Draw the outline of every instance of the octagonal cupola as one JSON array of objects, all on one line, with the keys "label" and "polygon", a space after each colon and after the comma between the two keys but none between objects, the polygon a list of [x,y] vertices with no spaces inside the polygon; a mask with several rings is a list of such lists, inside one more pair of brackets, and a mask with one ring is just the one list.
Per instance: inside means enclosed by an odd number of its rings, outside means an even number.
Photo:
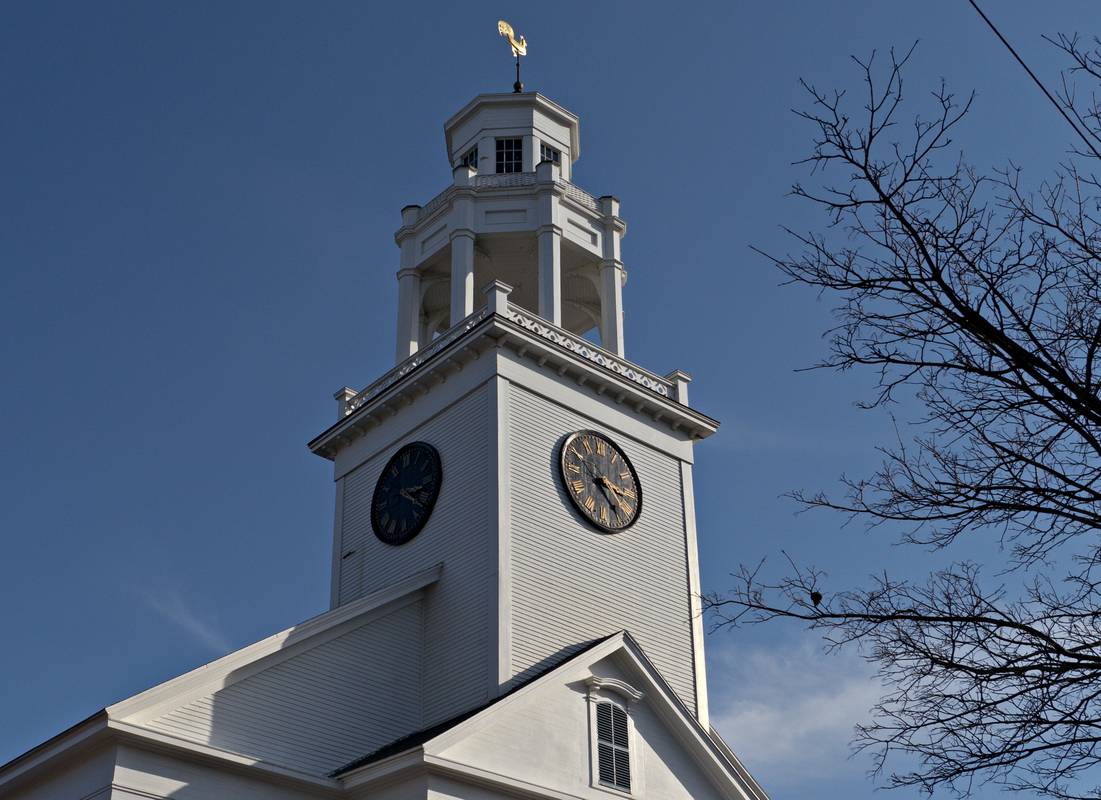
[{"label": "octagonal cupola", "polygon": [[449,163],[453,166],[470,165],[481,175],[534,172],[539,161],[548,160],[559,166],[561,179],[570,180],[572,165],[580,155],[578,117],[541,94],[533,93],[483,94],[472,100],[444,124]]},{"label": "octagonal cupola", "polygon": [[484,300],[480,289],[496,280],[510,286],[509,301],[571,334],[581,334],[617,356],[624,355],[622,293],[627,275],[620,257],[620,242],[627,228],[619,213],[619,201],[610,195],[595,197],[571,181],[579,152],[579,117],[537,92],[478,95],[445,123],[444,133],[452,175],[451,184],[426,204],[405,206],[395,239],[400,249],[399,298],[396,357],[401,362],[474,313]]}]

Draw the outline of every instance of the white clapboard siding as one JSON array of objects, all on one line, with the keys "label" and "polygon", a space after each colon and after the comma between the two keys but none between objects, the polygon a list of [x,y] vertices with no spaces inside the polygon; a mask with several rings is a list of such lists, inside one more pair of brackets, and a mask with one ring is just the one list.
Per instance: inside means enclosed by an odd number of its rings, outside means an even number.
[{"label": "white clapboard siding", "polygon": [[[577,649],[586,641],[626,628],[688,707],[695,711],[693,655],[681,479],[679,461],[513,384],[510,389],[509,430],[512,589],[511,594],[511,667],[519,679],[539,669],[565,648]],[[639,475],[643,496],[641,516],[629,530],[606,535],[581,522],[566,496],[558,476],[558,449],[562,437],[583,427],[603,431],[622,447]]]},{"label": "white clapboard siding", "polygon": [[[438,722],[486,701],[489,683],[489,642],[491,589],[495,591],[496,536],[490,532],[490,507],[496,493],[490,482],[489,449],[496,435],[495,422],[489,418],[487,387],[483,385],[421,426],[405,434],[345,477],[342,522],[343,551],[356,551],[341,562],[340,603],[346,603],[442,561],[444,574],[424,599],[424,710],[426,726]],[[375,483],[387,460],[399,447],[411,441],[427,441],[440,452],[443,473],[440,494],[427,525],[413,540],[396,548],[378,541],[370,526],[370,505]]]},{"label": "white clapboard siding", "polygon": [[404,606],[387,615],[171,711],[146,724],[153,729],[312,774],[322,775],[421,727],[419,695],[421,688],[420,655],[421,651],[420,602]]}]

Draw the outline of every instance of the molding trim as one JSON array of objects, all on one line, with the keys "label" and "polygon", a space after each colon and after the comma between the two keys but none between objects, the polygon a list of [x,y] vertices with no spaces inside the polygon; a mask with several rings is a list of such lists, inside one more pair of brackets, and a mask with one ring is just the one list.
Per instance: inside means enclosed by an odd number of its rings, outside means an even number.
[{"label": "molding trim", "polygon": [[186,755],[196,760],[217,762],[221,765],[250,772],[263,779],[281,784],[307,788],[313,791],[320,791],[336,796],[342,788],[339,782],[330,778],[316,776],[211,746],[201,744],[125,722],[110,720],[107,726],[120,737],[122,743],[127,743],[148,749],[158,749],[168,751],[176,755]]},{"label": "molding trim", "polygon": [[491,771],[468,765],[438,756],[424,754],[423,761],[430,773],[443,775],[460,779],[466,782],[492,789],[499,789],[509,796],[539,800],[581,800],[581,796],[558,791],[519,780]]},{"label": "molding trim", "polygon": [[348,402],[349,413],[307,444],[313,453],[331,460],[343,449],[393,413],[477,359],[483,351],[504,345],[559,376],[569,375],[598,395],[605,395],[641,414],[652,418],[688,441],[705,438],[718,430],[719,422],[671,398],[671,382],[587,342],[542,319],[521,314],[514,305],[509,307],[509,317],[491,313],[483,306],[443,334],[430,345],[381,377]]},{"label": "molding trim", "polygon": [[585,683],[589,690],[589,698],[593,700],[595,692],[600,691],[617,693],[630,702],[637,703],[645,696],[644,692],[638,690],[622,680],[611,678],[605,678],[595,675],[585,679]]},{"label": "molding trim", "polygon": [[697,719],[705,730],[710,730],[709,701],[705,652],[705,640],[698,550],[692,465],[681,461],[680,468],[683,508],[683,516],[688,583],[687,587],[691,621],[694,683]]},{"label": "molding trim", "polygon": [[[113,783],[108,786],[100,790],[100,792],[109,792],[112,798],[116,797],[115,792],[120,792],[130,797],[147,798],[150,800],[169,800],[170,796],[151,792],[117,783]],[[97,794],[81,800],[90,800],[91,797],[96,797],[100,796]]]},{"label": "molding trim", "polygon": [[0,766],[0,787],[17,780],[43,765],[83,744],[98,740],[107,729],[108,717],[106,710],[102,710]]}]

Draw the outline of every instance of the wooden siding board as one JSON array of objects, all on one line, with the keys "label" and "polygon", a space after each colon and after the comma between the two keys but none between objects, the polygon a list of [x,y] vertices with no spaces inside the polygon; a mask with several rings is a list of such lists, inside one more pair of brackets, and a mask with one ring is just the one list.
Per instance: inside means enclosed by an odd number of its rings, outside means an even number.
[{"label": "wooden siding board", "polygon": [[[441,561],[445,567],[439,582],[426,593],[424,604],[424,725],[431,725],[488,700],[490,680],[489,637],[489,626],[495,623],[491,604],[496,588],[496,536],[491,530],[491,504],[495,502],[496,487],[491,485],[487,463],[496,438],[495,421],[491,418],[488,392],[492,384],[482,384],[429,420],[400,436],[344,477],[343,539],[345,552],[355,548],[355,554],[343,561],[339,599],[343,604]],[[404,443],[421,440],[433,444],[440,453],[443,471],[440,494],[432,515],[422,532],[406,544],[396,548],[379,542],[371,530],[370,503],[378,475],[392,453]]]},{"label": "wooden siding board", "polygon": [[314,648],[171,711],[149,722],[149,728],[321,776],[350,760],[420,727],[420,654],[422,650],[419,601],[406,606]]},{"label": "wooden siding board", "polygon": [[[565,648],[577,649],[582,642],[623,629],[629,630],[684,703],[695,712],[692,634],[679,461],[512,383],[509,399],[510,507],[512,554],[512,667],[515,681],[523,679]],[[614,535],[602,534],[583,523],[573,511],[558,479],[558,449],[562,436],[584,427],[605,432],[622,446],[639,474],[643,495],[642,513],[631,529]]]}]

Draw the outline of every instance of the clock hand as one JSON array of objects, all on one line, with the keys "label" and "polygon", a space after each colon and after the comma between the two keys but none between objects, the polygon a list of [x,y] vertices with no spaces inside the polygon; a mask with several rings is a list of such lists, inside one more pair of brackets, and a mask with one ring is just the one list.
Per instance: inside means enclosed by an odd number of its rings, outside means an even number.
[{"label": "clock hand", "polygon": [[592,482],[596,487],[600,488],[610,505],[618,509],[618,503],[613,496],[609,494],[607,488],[601,481],[607,481],[606,476],[598,476],[593,468],[582,458],[581,463],[590,476]]},{"label": "clock hand", "polygon": [[608,479],[606,476],[601,476],[601,479],[604,485],[605,485],[614,492],[618,495],[626,496],[626,492]]},{"label": "clock hand", "polygon": [[403,488],[399,490],[399,495],[404,498],[410,501],[416,505],[422,505],[422,503],[407,490]]},{"label": "clock hand", "polygon": [[620,504],[616,497],[608,491],[609,486],[609,482],[605,476],[600,476],[600,480],[595,482],[597,486],[601,489],[607,500],[610,506],[617,510],[617,514]]}]

